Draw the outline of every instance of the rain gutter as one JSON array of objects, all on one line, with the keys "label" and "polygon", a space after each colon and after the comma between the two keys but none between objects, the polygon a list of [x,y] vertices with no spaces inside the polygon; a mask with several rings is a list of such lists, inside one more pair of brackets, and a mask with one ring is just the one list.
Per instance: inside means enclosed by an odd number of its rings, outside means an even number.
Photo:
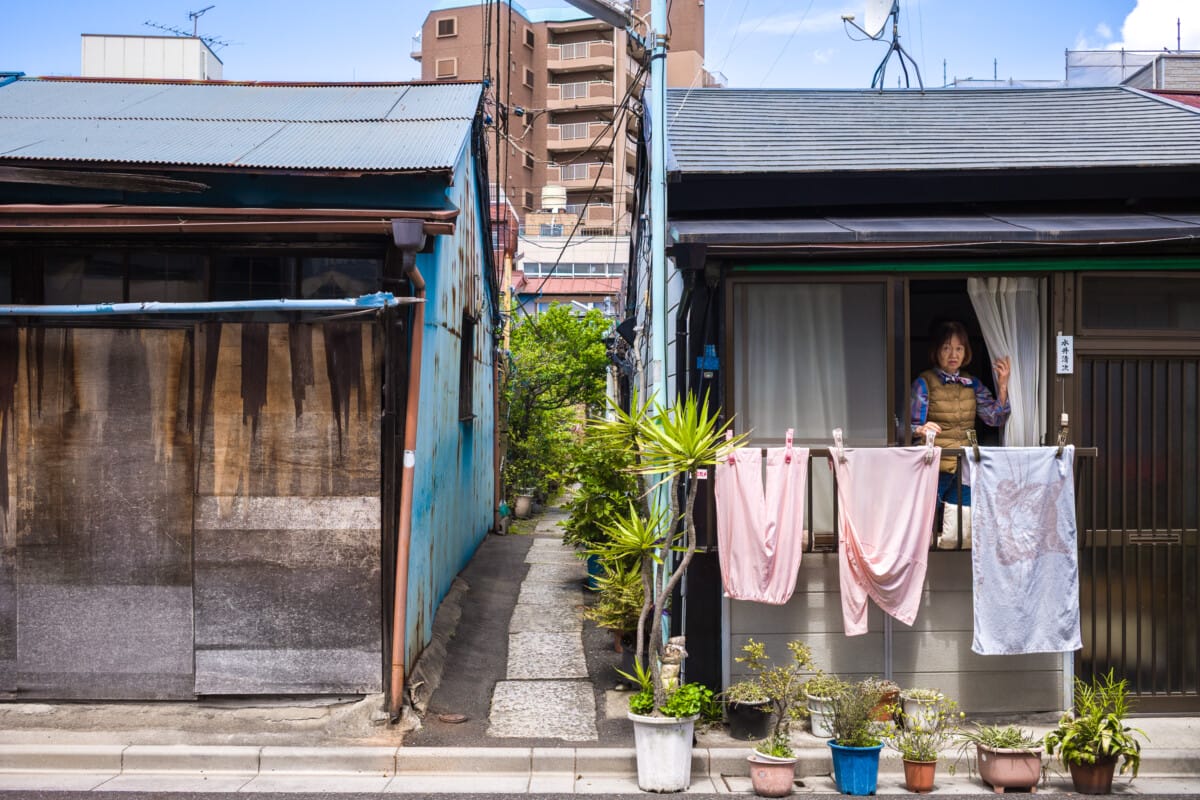
[{"label": "rain gutter", "polygon": [[410,279],[415,303],[410,331],[400,504],[398,523],[394,588],[389,690],[387,696],[389,717],[394,722],[400,718],[406,674],[407,603],[413,504],[413,486],[415,474],[422,358],[426,282],[416,266],[415,254],[424,247],[425,235],[420,224],[413,220],[397,220],[392,223],[394,245],[402,252],[403,272]]}]

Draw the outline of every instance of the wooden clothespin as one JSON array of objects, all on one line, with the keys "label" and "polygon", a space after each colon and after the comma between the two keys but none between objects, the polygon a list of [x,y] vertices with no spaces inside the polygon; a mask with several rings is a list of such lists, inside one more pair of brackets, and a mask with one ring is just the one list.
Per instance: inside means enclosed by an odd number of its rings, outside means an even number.
[{"label": "wooden clothespin", "polygon": [[785,441],[785,463],[791,464],[792,459],[792,453],[794,429],[790,428],[786,430]]},{"label": "wooden clothespin", "polygon": [[835,428],[832,432],[834,443],[834,451],[838,459],[839,463],[846,463],[844,452],[843,430],[840,428]]},{"label": "wooden clothespin", "polygon": [[926,452],[924,458],[924,463],[928,465],[932,463],[934,456],[934,444],[936,437],[936,433],[930,430],[926,430],[925,439]]},{"label": "wooden clothespin", "polygon": [[1068,442],[1069,422],[1069,415],[1062,412],[1060,420],[1060,429],[1057,438],[1057,443],[1056,458],[1061,459],[1065,446]]},{"label": "wooden clothespin", "polygon": [[976,432],[973,428],[967,431],[967,437],[968,443],[972,450],[974,459],[978,464],[981,460],[981,456]]}]

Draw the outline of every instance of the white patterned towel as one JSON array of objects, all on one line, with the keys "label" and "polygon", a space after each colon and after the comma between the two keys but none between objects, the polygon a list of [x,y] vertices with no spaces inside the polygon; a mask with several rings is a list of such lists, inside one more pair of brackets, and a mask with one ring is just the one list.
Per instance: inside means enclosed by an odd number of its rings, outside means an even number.
[{"label": "white patterned towel", "polygon": [[965,460],[972,487],[974,641],[971,650],[984,656],[1073,651],[1081,648],[1077,543],[1073,481],[1073,447],[1067,445],[1059,458],[1054,447],[1028,448],[980,448],[981,462],[969,455]]}]

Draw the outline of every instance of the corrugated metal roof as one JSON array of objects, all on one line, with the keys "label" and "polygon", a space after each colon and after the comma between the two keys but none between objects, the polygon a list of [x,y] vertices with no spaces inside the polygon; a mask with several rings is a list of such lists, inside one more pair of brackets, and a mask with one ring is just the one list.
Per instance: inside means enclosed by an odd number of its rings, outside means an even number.
[{"label": "corrugated metal roof", "polygon": [[1170,166],[1200,163],[1200,114],[1125,86],[1090,89],[939,91],[846,91],[714,89],[668,90],[669,168],[684,173],[789,173],[808,172]]},{"label": "corrugated metal roof", "polygon": [[22,79],[0,89],[0,157],[8,159],[228,166],[266,168],[400,171],[452,168],[459,155],[478,107],[480,84],[303,85],[89,81]]}]

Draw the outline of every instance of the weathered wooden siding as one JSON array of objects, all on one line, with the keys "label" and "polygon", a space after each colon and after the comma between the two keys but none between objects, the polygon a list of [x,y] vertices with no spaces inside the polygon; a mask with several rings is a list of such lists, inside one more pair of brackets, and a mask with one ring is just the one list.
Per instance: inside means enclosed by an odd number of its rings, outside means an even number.
[{"label": "weathered wooden siding", "polygon": [[191,332],[179,330],[31,329],[5,328],[0,353],[0,416],[4,424],[6,452],[0,484],[8,488],[3,508],[4,575],[0,582],[0,670],[5,688],[29,697],[190,698],[193,687],[192,656],[191,536],[193,455],[188,419],[192,349]]},{"label": "weathered wooden siding", "polygon": [[[972,575],[970,551],[931,553],[921,608],[913,627],[893,622],[892,676],[903,687],[931,687],[943,690],[969,712],[1026,712],[1062,709],[1062,657],[1054,653],[1022,656],[979,656],[970,651],[973,634]],[[768,653],[783,655],[788,640],[797,639],[809,645],[820,668],[854,679],[884,673],[883,614],[872,602],[869,614],[869,633],[860,637],[844,636],[836,554],[805,554],[801,567],[795,596],[783,607],[731,601],[731,658],[738,655],[748,636],[767,643]],[[742,674],[741,665],[731,661],[730,671],[734,681]]]},{"label": "weathered wooden siding", "polygon": [[[427,282],[423,359],[406,624],[406,662],[410,666],[431,637],[433,616],[456,574],[466,565],[491,526],[494,501],[494,371],[491,315],[493,310],[482,277],[485,242],[478,221],[485,212],[474,189],[475,178],[469,154],[465,149],[452,187],[448,190],[449,202],[462,210],[453,237],[438,237],[432,253],[417,256],[417,264]],[[459,370],[463,311],[476,315],[473,379],[473,420],[459,422]]]},{"label": "weathered wooden siding", "polygon": [[320,324],[210,324],[199,328],[196,358],[199,460],[195,524],[195,607],[196,692],[228,694],[362,692],[381,690],[380,502],[380,351],[378,326],[372,323],[333,322]]}]

